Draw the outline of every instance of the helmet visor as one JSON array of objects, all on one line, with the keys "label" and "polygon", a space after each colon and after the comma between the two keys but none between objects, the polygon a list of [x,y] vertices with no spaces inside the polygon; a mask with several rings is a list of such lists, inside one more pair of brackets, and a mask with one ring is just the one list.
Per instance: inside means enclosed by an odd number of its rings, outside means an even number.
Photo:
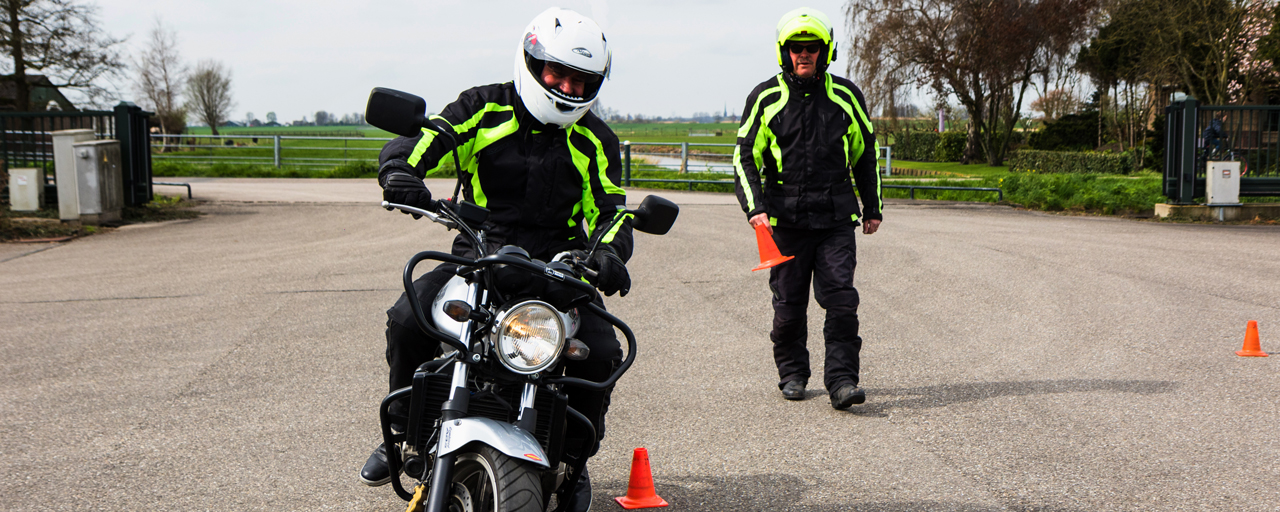
[{"label": "helmet visor", "polygon": [[546,60],[538,59],[530,53],[526,53],[526,65],[529,71],[543,88],[557,98],[570,102],[581,103],[593,100],[598,93],[602,84],[603,76],[595,73],[585,71],[556,60]]}]

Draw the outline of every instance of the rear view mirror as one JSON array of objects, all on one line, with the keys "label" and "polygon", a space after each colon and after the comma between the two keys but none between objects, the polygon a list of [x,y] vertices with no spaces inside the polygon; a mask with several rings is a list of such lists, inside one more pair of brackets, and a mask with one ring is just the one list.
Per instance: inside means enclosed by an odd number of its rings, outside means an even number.
[{"label": "rear view mirror", "polygon": [[407,93],[385,88],[373,88],[367,103],[365,117],[367,122],[373,126],[401,136],[409,137],[416,136],[427,123],[427,119],[425,115],[426,105],[425,100],[420,97]]},{"label": "rear view mirror", "polygon": [[645,198],[637,209],[632,211],[634,218],[630,225],[636,230],[656,235],[662,235],[667,233],[673,225],[679,213],[679,207],[674,203],[658,196],[649,195]]}]

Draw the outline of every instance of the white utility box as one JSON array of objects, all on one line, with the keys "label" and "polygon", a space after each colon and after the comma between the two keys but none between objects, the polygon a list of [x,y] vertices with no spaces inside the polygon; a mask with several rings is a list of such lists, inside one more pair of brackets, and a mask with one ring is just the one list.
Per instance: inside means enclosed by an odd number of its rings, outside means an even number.
[{"label": "white utility box", "polygon": [[1240,162],[1228,161],[1212,161],[1207,163],[1206,178],[1206,203],[1211,206],[1218,205],[1240,205],[1239,199],[1240,183]]},{"label": "white utility box", "polygon": [[120,149],[119,142],[115,140],[100,140],[73,144],[74,149],[78,187],[79,212],[81,221],[87,224],[102,224],[121,220],[121,211],[124,203]]},{"label": "white utility box", "polygon": [[76,159],[73,145],[77,143],[94,140],[95,132],[90,129],[72,129],[52,132],[56,184],[60,219],[66,221],[79,219],[80,215],[79,192],[79,186],[76,168]]},{"label": "white utility box", "polygon": [[37,211],[43,203],[45,182],[43,170],[34,168],[9,169],[9,178],[10,210],[15,211]]}]

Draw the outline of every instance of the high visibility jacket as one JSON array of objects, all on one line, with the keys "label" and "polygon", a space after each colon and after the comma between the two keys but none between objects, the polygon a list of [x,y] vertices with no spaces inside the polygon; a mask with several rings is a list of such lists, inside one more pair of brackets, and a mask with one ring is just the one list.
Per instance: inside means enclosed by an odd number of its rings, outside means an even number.
[{"label": "high visibility jacket", "polygon": [[[748,218],[766,212],[772,225],[797,228],[823,229],[857,221],[861,218],[882,220],[881,179],[877,170],[877,147],[862,92],[849,80],[824,73],[824,77],[805,85],[798,84],[789,74],[780,74],[758,85],[748,97],[738,134],[734,159],[736,175],[735,188],[740,203]],[[855,194],[855,183],[862,200],[861,216]]]},{"label": "high visibility jacket", "polygon": [[[511,243],[521,245],[536,258],[546,258],[545,251],[584,247],[586,238],[594,235],[596,229],[606,227],[625,207],[625,191],[619,187],[621,171],[618,140],[609,127],[591,112],[566,130],[543,125],[527,112],[511,82],[470,88],[433,119],[457,139],[459,157],[464,177],[464,198],[490,210],[489,223]],[[385,183],[385,175],[398,169],[422,178],[453,164],[453,141],[447,136],[425,127],[419,135],[394,139],[380,153],[380,183]],[[624,261],[630,258],[632,247],[631,228],[621,223],[600,239],[611,246]]]}]

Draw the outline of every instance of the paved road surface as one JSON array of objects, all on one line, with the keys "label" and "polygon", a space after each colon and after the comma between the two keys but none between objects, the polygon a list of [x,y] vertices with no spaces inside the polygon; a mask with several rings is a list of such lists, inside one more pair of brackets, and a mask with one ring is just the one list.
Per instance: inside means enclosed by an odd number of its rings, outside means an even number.
[{"label": "paved road surface", "polygon": [[[607,302],[641,337],[640,359],[615,392],[604,448],[591,465],[597,491],[594,510],[619,510],[610,498],[624,493],[632,448],[648,447],[659,493],[680,511],[1276,510],[1280,499],[1280,358],[1237,358],[1247,319],[1260,321],[1264,349],[1280,351],[1280,228],[1173,224],[1039,214],[1003,208],[892,202],[880,233],[859,239],[866,404],[848,413],[832,410],[820,388],[799,404],[780,399],[767,334],[771,320],[765,274],[748,271],[758,262],[751,231],[729,195],[661,192],[683,206],[679,224],[664,238],[638,234],[631,295]],[[383,311],[396,299],[401,264],[416,250],[444,247],[449,236],[433,225],[378,209],[372,180],[190,180],[207,215],[193,221],[137,226],[54,246],[0,245],[0,510],[404,510],[388,488],[370,489],[356,483],[355,472],[376,442],[375,405],[385,391]],[[814,307],[810,322],[812,345],[820,355],[821,312]]]}]

